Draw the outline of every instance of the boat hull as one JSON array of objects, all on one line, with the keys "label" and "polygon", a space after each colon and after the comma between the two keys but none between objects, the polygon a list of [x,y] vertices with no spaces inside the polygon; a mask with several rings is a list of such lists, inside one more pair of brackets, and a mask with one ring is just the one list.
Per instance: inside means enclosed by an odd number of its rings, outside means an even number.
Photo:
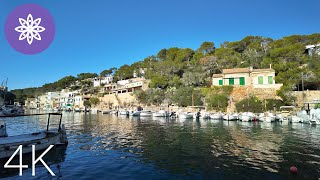
[{"label": "boat hull", "polygon": [[[22,152],[23,154],[27,154],[32,152],[32,145],[35,145],[35,151],[39,151],[47,149],[50,145],[65,145],[68,143],[66,139],[66,135],[64,131],[59,132],[61,133],[43,132],[42,132],[38,134],[24,135],[13,137],[8,137],[2,138],[2,140],[0,144],[0,159],[5,159],[11,157],[20,145],[23,145]],[[24,139],[25,140],[19,142],[18,139]],[[23,138],[20,137],[25,137]]]}]

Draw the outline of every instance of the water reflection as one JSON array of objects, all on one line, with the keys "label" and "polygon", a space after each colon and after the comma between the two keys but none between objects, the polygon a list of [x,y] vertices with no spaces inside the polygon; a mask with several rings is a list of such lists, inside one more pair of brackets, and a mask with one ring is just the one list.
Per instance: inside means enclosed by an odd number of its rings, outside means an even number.
[{"label": "water reflection", "polygon": [[[204,178],[219,179],[236,177],[242,179],[253,178],[258,179],[266,177],[275,178],[283,177],[292,178],[287,169],[293,164],[299,167],[299,178],[313,178],[319,175],[320,163],[320,128],[302,124],[285,125],[274,123],[241,122],[208,120],[189,120],[143,117],[132,117],[96,114],[74,113],[64,113],[63,118],[66,124],[69,141],[66,160],[62,165],[61,173],[73,178],[78,176],[90,178],[99,174],[101,178],[111,175],[115,178],[122,178],[129,177],[133,179],[154,178],[182,178],[186,176],[193,178]],[[39,128],[45,124],[45,119],[18,119],[13,121],[11,134],[28,131],[23,127]]]}]

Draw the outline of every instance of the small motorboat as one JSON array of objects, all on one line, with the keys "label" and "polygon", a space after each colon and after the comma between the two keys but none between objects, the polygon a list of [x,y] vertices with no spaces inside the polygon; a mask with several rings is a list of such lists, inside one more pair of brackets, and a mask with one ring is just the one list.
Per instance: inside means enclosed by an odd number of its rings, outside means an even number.
[{"label": "small motorboat", "polygon": [[251,112],[245,112],[241,114],[240,119],[241,121],[246,122],[253,121],[255,117],[255,114]]},{"label": "small motorboat", "polygon": [[132,111],[128,114],[131,116],[135,116],[136,117],[140,116],[141,111]]},{"label": "small motorboat", "polygon": [[161,111],[155,112],[151,115],[154,117],[169,117],[169,113],[163,110],[159,110]]},{"label": "small motorboat", "polygon": [[216,120],[221,120],[224,115],[223,113],[213,113],[215,114],[211,114],[210,117],[211,119]]},{"label": "small motorboat", "polygon": [[125,110],[120,110],[119,113],[119,115],[129,115],[129,111]]},{"label": "small motorboat", "polygon": [[104,110],[103,109],[102,114],[110,114],[111,112],[111,110]]},{"label": "small motorboat", "polygon": [[150,111],[141,111],[140,113],[140,117],[151,117],[152,116],[152,112]]},{"label": "small motorboat", "polygon": [[227,121],[234,121],[238,120],[239,116],[239,115],[235,113],[233,114],[227,114],[223,116],[223,119]]},{"label": "small motorboat", "polygon": [[292,115],[290,121],[292,123],[302,123],[303,120],[299,117],[295,115]]},{"label": "small motorboat", "polygon": [[193,119],[193,113],[189,112],[183,112],[178,115],[179,119]]},{"label": "small motorboat", "polygon": [[74,108],[74,112],[81,112],[81,109],[79,108]]},{"label": "small motorboat", "polygon": [[[23,147],[23,154],[31,153],[32,151],[32,145],[36,145],[34,150],[38,151],[46,149],[51,145],[67,145],[68,143],[65,128],[63,124],[61,124],[62,114],[60,113],[49,113],[48,116],[49,116],[48,121],[47,129],[44,131],[28,134],[13,136],[8,136],[6,132],[6,126],[4,125],[0,126],[1,127],[0,134],[0,159],[4,159],[8,158],[12,156],[16,150],[18,146],[22,145]],[[50,116],[54,116],[52,115],[59,115],[60,117],[60,122],[58,126],[58,129],[49,129],[50,120]],[[44,114],[36,114],[39,115],[46,115]],[[18,114],[17,116],[13,116],[15,117],[19,116]],[[11,116],[6,116],[9,117],[13,117]]]}]

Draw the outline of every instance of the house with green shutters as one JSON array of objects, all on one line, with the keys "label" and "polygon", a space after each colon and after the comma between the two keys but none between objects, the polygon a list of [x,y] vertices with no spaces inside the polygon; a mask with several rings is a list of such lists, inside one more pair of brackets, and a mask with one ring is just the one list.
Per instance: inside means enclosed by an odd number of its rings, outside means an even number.
[{"label": "house with green shutters", "polygon": [[274,71],[271,67],[268,69],[253,69],[251,66],[247,68],[246,68],[223,69],[221,74],[213,74],[212,79],[212,85],[215,86],[229,85],[236,86],[251,86],[254,88],[274,88],[278,89],[283,85],[281,84],[276,84],[275,81],[275,69]]}]

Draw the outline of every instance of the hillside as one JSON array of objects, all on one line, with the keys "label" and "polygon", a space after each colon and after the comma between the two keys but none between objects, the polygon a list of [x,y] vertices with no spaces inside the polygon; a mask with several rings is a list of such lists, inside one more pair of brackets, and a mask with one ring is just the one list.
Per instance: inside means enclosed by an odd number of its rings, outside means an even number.
[{"label": "hillside", "polygon": [[[255,36],[248,36],[239,41],[233,42],[224,42],[218,47],[212,42],[203,42],[199,48],[195,50],[188,48],[180,48],[174,47],[166,49],[161,49],[157,54],[145,58],[130,65],[126,64],[117,69],[111,68],[100,73],[100,77],[109,74],[113,74],[114,80],[127,79],[132,77],[134,72],[139,76],[141,69],[145,70],[145,77],[151,80],[149,87],[160,89],[162,94],[167,94],[171,88],[178,89],[189,87],[197,88],[210,86],[210,77],[215,73],[220,73],[222,69],[227,68],[245,67],[252,66],[255,68],[269,68],[270,64],[276,72],[276,83],[284,83],[280,96],[286,101],[290,101],[290,99],[286,99],[286,91],[301,89],[301,73],[308,74],[304,79],[304,89],[320,89],[320,59],[319,55],[309,56],[305,51],[305,46],[307,45],[320,43],[320,33],[308,35],[294,35],[275,40],[267,37]],[[69,87],[77,81],[81,81],[87,78],[98,77],[97,73],[82,73],[76,76],[67,76],[55,82],[43,85],[43,87],[12,90],[11,92],[15,94],[17,101],[23,102],[26,97],[31,97],[46,92],[59,90]],[[159,102],[159,98],[163,100],[165,96],[160,96],[151,89],[149,93],[150,97],[148,101]],[[80,87],[72,87],[76,89]]]}]

